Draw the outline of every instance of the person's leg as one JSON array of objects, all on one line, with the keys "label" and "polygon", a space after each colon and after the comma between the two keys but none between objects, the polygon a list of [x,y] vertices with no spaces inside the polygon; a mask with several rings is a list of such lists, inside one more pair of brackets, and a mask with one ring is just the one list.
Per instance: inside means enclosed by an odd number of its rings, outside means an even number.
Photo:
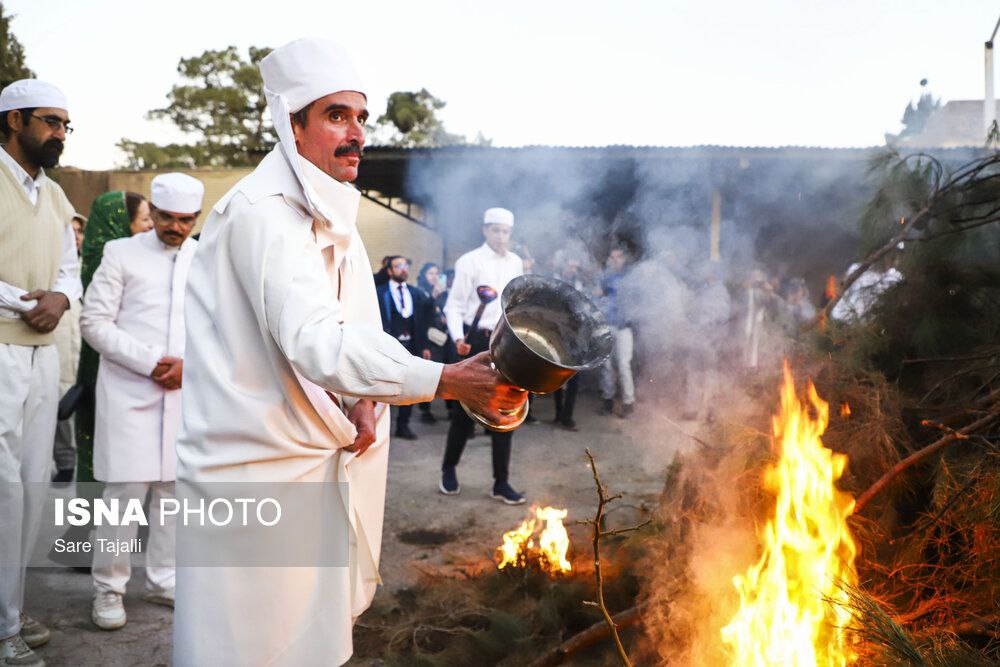
[{"label": "person's leg", "polygon": [[[22,563],[27,563],[34,547],[40,526],[52,469],[52,452],[51,447],[55,434],[59,394],[59,365],[58,352],[55,345],[33,347],[30,388],[24,405],[22,435],[21,479],[25,488],[21,546]],[[24,608],[25,584],[23,568],[19,593],[20,608]]]},{"label": "person's leg", "polygon": [[618,377],[622,393],[622,401],[625,406],[632,406],[635,401],[635,391],[632,371],[633,339],[632,329],[627,327],[618,330],[615,339],[616,357]]},{"label": "person's leg", "polygon": [[21,562],[25,501],[25,491],[21,477],[23,446],[24,409],[31,385],[33,347],[0,344],[0,370],[3,376],[3,389],[0,393],[0,536],[0,558],[2,562],[0,569],[0,640],[16,635],[20,631],[21,593],[24,571]]},{"label": "person's leg", "polygon": [[560,419],[562,423],[568,425],[574,423],[574,413],[579,384],[579,374],[572,377],[566,384],[564,388],[564,395],[562,409],[560,413]]},{"label": "person's leg", "polygon": [[[94,587],[98,593],[113,592],[123,596],[131,574],[131,554],[103,550],[100,546],[128,541],[136,537],[138,528],[135,522],[128,522],[127,525],[118,526],[103,524],[96,527],[95,551],[93,559],[92,572]],[[103,500],[109,507],[115,499],[122,511],[131,498],[138,498],[142,503],[150,487],[149,482],[109,482],[104,485]]]},{"label": "person's leg", "polygon": [[149,540],[146,563],[146,592],[157,593],[165,593],[172,597],[175,583],[175,566],[176,514],[160,515],[161,504],[163,499],[175,499],[175,482],[153,482],[151,488],[149,511]]},{"label": "person's leg", "polygon": [[555,390],[553,394],[553,398],[555,410],[555,415],[553,421],[558,422],[562,420],[563,403],[564,395],[564,387]]},{"label": "person's leg", "polygon": [[458,465],[467,442],[474,432],[475,424],[460,405],[455,405],[446,440],[446,446],[442,468],[453,468]]},{"label": "person's leg", "polygon": [[492,459],[494,480],[496,484],[505,483],[509,482],[509,468],[512,446],[512,432],[491,432],[492,446]]}]

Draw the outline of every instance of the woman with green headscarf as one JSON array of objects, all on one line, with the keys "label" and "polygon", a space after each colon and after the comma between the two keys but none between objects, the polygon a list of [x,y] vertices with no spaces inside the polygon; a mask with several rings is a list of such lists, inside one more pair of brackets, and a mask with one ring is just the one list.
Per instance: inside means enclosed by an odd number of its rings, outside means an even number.
[{"label": "woman with green headscarf", "polygon": [[[148,202],[140,195],[132,192],[112,191],[98,196],[92,205],[81,248],[81,280],[86,291],[102,259],[104,246],[109,241],[130,236],[151,229],[153,225]],[[94,395],[100,356],[84,340],[82,347],[77,382],[84,390],[76,411],[75,425],[77,444],[77,482],[93,482],[93,441],[95,410]]]}]

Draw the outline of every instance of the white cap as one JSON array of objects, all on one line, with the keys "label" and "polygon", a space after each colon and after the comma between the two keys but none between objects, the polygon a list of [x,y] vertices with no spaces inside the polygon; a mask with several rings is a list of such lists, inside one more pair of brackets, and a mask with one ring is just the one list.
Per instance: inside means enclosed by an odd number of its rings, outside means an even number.
[{"label": "white cap", "polygon": [[305,38],[296,40],[273,51],[260,61],[260,69],[269,110],[275,130],[287,161],[301,186],[309,206],[323,218],[330,220],[334,217],[324,206],[303,171],[292,129],[290,115],[318,99],[337,92],[354,91],[366,96],[363,84],[346,50],[336,42],[320,38]]},{"label": "white cap", "polygon": [[157,208],[174,213],[193,214],[201,211],[205,187],[200,180],[185,174],[175,172],[157,175],[151,182],[151,203]]},{"label": "white cap", "polygon": [[272,95],[283,96],[290,113],[296,112],[315,100],[337,92],[354,91],[365,95],[364,86],[346,50],[337,43],[327,39],[306,38],[294,41],[273,51],[260,62],[260,69],[269,102]]},{"label": "white cap", "polygon": [[513,227],[514,221],[514,216],[512,212],[504,208],[495,207],[486,210],[483,219],[483,225],[492,224],[499,224]]},{"label": "white cap", "polygon": [[17,109],[47,107],[68,110],[67,102],[63,93],[55,85],[36,79],[23,79],[11,83],[0,92],[0,112],[4,112]]}]

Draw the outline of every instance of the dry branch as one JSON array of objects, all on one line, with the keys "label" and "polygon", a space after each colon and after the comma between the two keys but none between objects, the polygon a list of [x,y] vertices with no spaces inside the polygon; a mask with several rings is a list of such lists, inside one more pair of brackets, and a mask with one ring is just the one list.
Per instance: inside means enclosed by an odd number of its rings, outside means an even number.
[{"label": "dry branch", "polygon": [[[603,620],[574,635],[529,664],[529,667],[552,667],[561,664],[578,652],[592,646],[605,639],[611,632],[611,627]],[[649,603],[643,603],[620,612],[612,617],[615,627],[620,628],[628,627],[636,624],[642,620],[642,615]]]},{"label": "dry branch", "polygon": [[1000,418],[1000,413],[992,412],[959,430],[950,432],[933,443],[915,452],[899,462],[888,471],[857,499],[854,512],[859,512],[899,474],[950,444],[967,438],[969,434],[989,425]]},{"label": "dry branch", "polygon": [[589,460],[598,496],[598,505],[594,519],[590,519],[579,523],[591,525],[597,595],[597,601],[584,603],[599,608],[604,618],[604,622],[613,638],[620,662],[627,667],[632,666],[621,640],[616,623],[606,606],[604,598],[604,586],[600,554],[600,541],[602,537],[622,534],[636,530],[648,524],[648,520],[641,524],[629,528],[605,531],[601,528],[606,505],[612,501],[622,497],[621,492],[609,497],[607,488],[601,481],[595,460],[588,447],[586,454]]}]

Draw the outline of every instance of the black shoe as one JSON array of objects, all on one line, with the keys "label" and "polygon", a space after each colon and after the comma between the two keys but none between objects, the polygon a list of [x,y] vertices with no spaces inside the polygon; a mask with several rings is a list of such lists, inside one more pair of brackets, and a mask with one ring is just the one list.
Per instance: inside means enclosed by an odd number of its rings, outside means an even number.
[{"label": "black shoe", "polygon": [[397,426],[395,433],[395,437],[408,440],[415,440],[419,438],[412,430],[409,426],[404,424]]},{"label": "black shoe", "polygon": [[427,424],[435,424],[438,420],[432,412],[429,411],[425,412],[421,412],[420,417],[420,422]]},{"label": "black shoe", "polygon": [[559,426],[564,429],[570,431],[578,431],[578,428],[575,422],[576,421],[571,418],[563,420],[559,420]]},{"label": "black shoe", "polygon": [[524,495],[516,491],[506,482],[496,482],[491,493],[491,498],[498,500],[509,505],[517,505],[526,503]]},{"label": "black shoe", "polygon": [[604,399],[601,409],[599,410],[599,414],[603,416],[612,414],[614,406],[614,401],[611,399]]},{"label": "black shoe", "polygon": [[621,411],[620,418],[626,418],[630,416],[634,411],[634,404],[624,404]]},{"label": "black shoe", "polygon": [[67,469],[58,469],[52,478],[52,482],[56,484],[69,484],[73,479],[74,469],[71,468]]},{"label": "black shoe", "polygon": [[439,484],[439,491],[445,495],[458,495],[460,492],[460,487],[454,467],[443,467],[441,480]]},{"label": "black shoe", "polygon": [[528,415],[524,418],[524,423],[531,424],[537,423],[537,418],[529,411]]}]

